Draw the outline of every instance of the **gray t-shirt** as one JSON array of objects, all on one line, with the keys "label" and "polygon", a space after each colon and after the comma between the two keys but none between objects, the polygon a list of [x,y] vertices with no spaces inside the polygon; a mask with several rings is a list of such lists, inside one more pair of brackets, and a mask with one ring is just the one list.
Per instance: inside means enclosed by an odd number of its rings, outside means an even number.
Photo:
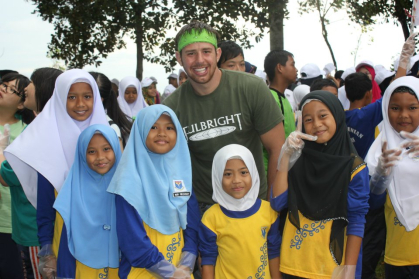
[{"label": "gray t-shirt", "polygon": [[283,116],[266,84],[258,77],[250,74],[226,70],[222,70],[222,77],[219,85],[210,95],[200,96],[195,93],[191,84],[188,80],[165,100],[164,104],[174,110],[183,128],[183,132],[187,139],[191,157],[193,177],[193,188],[199,202],[213,204],[211,176],[212,164],[215,153],[221,148],[229,144],[239,144],[248,148],[254,156],[260,177],[260,186],[259,197],[265,199],[267,195],[267,181],[265,174],[260,136],[269,131],[283,121]]}]

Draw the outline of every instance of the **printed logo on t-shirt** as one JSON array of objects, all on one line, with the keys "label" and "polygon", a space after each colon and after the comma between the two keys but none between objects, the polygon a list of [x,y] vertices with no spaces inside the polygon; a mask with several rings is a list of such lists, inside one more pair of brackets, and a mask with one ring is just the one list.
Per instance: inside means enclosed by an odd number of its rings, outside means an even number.
[{"label": "printed logo on t-shirt", "polygon": [[[187,138],[192,141],[200,141],[215,138],[221,136],[226,135],[233,132],[237,129],[242,130],[241,119],[240,121],[241,113],[237,113],[229,116],[224,116],[192,124],[183,128],[184,133]],[[235,123],[238,127],[230,125]],[[188,136],[192,134],[192,136]]]},{"label": "printed logo on t-shirt", "polygon": [[184,184],[183,180],[173,180],[174,193],[173,196],[176,197],[189,196],[192,194],[188,191],[186,191],[186,188]]},{"label": "printed logo on t-shirt", "polygon": [[356,141],[355,137],[360,138],[358,139],[362,139],[365,136],[362,133],[355,129],[351,127],[347,127],[349,133],[351,138],[352,143],[355,143]]},{"label": "printed logo on t-shirt", "polygon": [[266,233],[267,227],[265,226],[263,227],[261,227],[262,238],[265,239],[266,239]]}]

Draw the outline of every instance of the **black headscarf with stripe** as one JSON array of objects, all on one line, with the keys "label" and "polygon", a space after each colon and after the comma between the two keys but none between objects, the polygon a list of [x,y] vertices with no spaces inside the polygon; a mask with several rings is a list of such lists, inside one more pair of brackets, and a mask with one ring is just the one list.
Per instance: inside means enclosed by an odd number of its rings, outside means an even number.
[{"label": "black headscarf with stripe", "polygon": [[[300,157],[290,171],[288,176],[289,186],[288,195],[289,217],[290,222],[298,229],[300,228],[299,212],[307,218],[314,221],[329,220],[333,220],[330,238],[330,248],[337,263],[341,264],[343,256],[344,235],[345,229],[348,223],[347,216],[347,202],[348,188],[351,178],[351,171],[364,162],[359,158],[355,148],[352,143],[347,129],[344,110],[340,102],[336,96],[329,92],[325,91],[315,91],[306,95],[301,101],[300,111],[308,100],[314,100],[319,101],[326,105],[331,112],[336,122],[336,132],[328,142],[321,144],[311,141],[305,141],[305,146]],[[304,124],[302,131],[304,133]]]}]

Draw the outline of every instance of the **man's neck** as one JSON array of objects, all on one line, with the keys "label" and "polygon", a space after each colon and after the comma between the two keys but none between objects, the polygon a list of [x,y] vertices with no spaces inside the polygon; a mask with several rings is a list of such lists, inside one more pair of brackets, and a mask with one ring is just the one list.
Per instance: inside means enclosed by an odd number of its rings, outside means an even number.
[{"label": "man's neck", "polygon": [[280,92],[280,93],[284,93],[289,84],[284,81],[283,80],[279,78],[275,78],[270,84],[270,88],[274,89]]},{"label": "man's neck", "polygon": [[200,96],[203,96],[211,94],[219,85],[221,81],[222,74],[221,70],[217,68],[214,73],[213,78],[212,76],[211,80],[204,84],[194,82],[191,78],[190,80],[191,84],[196,94]]},{"label": "man's neck", "polygon": [[364,103],[363,100],[357,100],[355,101],[350,103],[350,105],[349,110],[358,109],[359,109],[363,107],[364,107]]}]

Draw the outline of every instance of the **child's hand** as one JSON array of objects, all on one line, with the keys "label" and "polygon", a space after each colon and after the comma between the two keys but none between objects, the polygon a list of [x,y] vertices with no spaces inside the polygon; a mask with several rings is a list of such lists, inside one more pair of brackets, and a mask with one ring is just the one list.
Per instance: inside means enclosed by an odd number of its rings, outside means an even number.
[{"label": "child's hand", "polygon": [[402,145],[401,148],[406,149],[404,148],[409,148],[409,150],[407,152],[410,158],[418,157],[419,155],[419,137],[411,133],[410,133],[403,131],[400,133],[402,137],[409,139],[411,139],[412,140]]},{"label": "child's hand", "polygon": [[414,54],[415,48],[415,38],[418,34],[419,33],[415,32],[411,34],[404,44],[402,50],[401,55],[399,61],[399,67],[400,67],[407,70],[408,65],[410,61],[410,57]]},{"label": "child's hand", "polygon": [[0,153],[4,153],[3,152],[9,144],[10,140],[10,128],[9,124],[5,124],[3,134],[0,130]]},{"label": "child's hand", "polygon": [[281,164],[281,159],[288,159],[289,165],[287,167],[287,171],[291,168],[293,163],[299,158],[301,154],[301,150],[303,149],[304,145],[304,140],[315,141],[317,140],[317,136],[307,135],[309,134],[302,133],[302,118],[301,111],[297,111],[296,113],[298,121],[297,124],[297,130],[291,133],[286,140],[281,150],[281,154],[280,154],[278,162],[277,169],[280,170],[281,165],[287,165],[285,164]]},{"label": "child's hand", "polygon": [[337,266],[334,270],[331,278],[334,279],[355,279],[356,265],[344,265],[342,266]]},{"label": "child's hand", "polygon": [[378,163],[376,170],[377,173],[383,176],[388,176],[391,172],[393,166],[395,166],[400,159],[401,151],[400,149],[393,149],[387,150],[387,143],[385,140],[382,146],[382,153],[379,158]]},{"label": "child's hand", "polygon": [[170,278],[173,279],[188,279],[192,278],[190,276],[190,272],[186,271],[184,268],[180,267],[178,269],[177,267],[172,277]]}]

